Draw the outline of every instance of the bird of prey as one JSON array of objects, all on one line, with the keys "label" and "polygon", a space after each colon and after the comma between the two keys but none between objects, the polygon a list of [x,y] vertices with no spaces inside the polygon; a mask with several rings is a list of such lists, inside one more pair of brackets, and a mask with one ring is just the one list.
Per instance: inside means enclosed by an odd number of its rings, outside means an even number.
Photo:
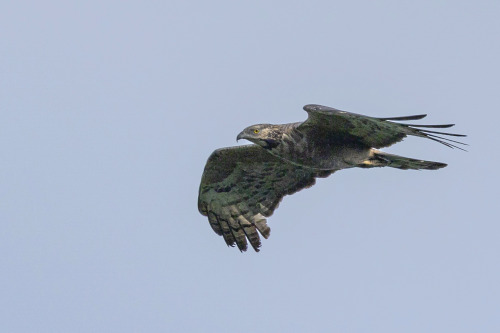
[{"label": "bird of prey", "polygon": [[382,152],[378,148],[387,147],[410,135],[430,139],[452,148],[462,149],[455,144],[464,144],[441,135],[462,137],[466,135],[433,131],[428,128],[448,128],[455,124],[435,125],[421,125],[400,123],[400,121],[418,120],[424,118],[425,114],[410,116],[382,118],[376,118],[348,112],[324,106],[311,104],[303,107],[308,114],[307,121],[280,125],[260,124],[247,127],[237,136],[237,140],[246,139],[255,144],[216,149],[209,157],[203,173],[199,190],[198,207],[201,214],[207,216],[211,227],[217,234],[222,236],[228,246],[237,246],[240,251],[247,251],[247,240],[256,252],[262,244],[258,233],[267,239],[271,233],[266,221],[277,207],[283,197],[313,185],[316,178],[324,178],[339,170],[354,167],[369,168],[386,166],[400,169],[425,170],[434,170],[442,168],[447,164],[404,157]]}]

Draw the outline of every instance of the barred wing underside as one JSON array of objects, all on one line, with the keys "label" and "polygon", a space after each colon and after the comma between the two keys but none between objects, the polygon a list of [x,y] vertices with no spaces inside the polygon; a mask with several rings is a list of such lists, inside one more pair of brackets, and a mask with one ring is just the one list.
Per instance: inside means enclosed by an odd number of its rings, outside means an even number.
[{"label": "barred wing underside", "polygon": [[334,172],[329,170],[315,170],[294,165],[289,163],[270,154],[264,149],[256,145],[246,145],[219,149],[213,152],[206,164],[199,191],[198,206],[200,213],[208,217],[211,227],[218,235],[222,235],[227,245],[232,247],[236,244],[240,251],[247,251],[247,239],[256,252],[261,245],[259,233],[265,238],[269,237],[270,231],[265,218],[271,216],[284,196],[314,185],[316,177],[326,177]]}]

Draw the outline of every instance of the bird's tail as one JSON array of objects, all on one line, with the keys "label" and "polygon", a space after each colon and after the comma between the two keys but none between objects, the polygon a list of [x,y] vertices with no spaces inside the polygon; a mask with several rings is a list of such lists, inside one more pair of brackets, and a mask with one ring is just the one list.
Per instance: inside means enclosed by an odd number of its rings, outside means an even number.
[{"label": "bird's tail", "polygon": [[447,166],[447,164],[438,162],[428,161],[409,158],[396,155],[390,154],[374,149],[372,149],[370,158],[363,162],[360,167],[372,168],[370,167],[384,167],[386,166],[406,170],[410,169],[415,170],[434,170],[442,168]]}]

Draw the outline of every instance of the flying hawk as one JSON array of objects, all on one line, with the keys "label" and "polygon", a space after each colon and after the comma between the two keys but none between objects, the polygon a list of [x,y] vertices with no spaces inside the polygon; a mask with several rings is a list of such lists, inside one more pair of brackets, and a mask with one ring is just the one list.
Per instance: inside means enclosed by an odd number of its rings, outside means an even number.
[{"label": "flying hawk", "polygon": [[402,140],[409,135],[431,139],[452,148],[463,149],[455,145],[463,143],[439,136],[442,135],[462,137],[466,135],[432,131],[427,128],[448,128],[454,124],[438,125],[418,125],[393,122],[424,119],[425,114],[411,116],[384,118],[376,118],[348,112],[320,105],[307,105],[303,107],[308,114],[307,121],[280,125],[260,124],[248,127],[238,134],[237,139],[247,139],[255,144],[217,149],[211,155],[206,164],[199,189],[198,208],[201,214],[207,216],[212,229],[223,238],[228,246],[237,246],[240,251],[247,251],[247,240],[256,252],[262,244],[258,233],[267,239],[271,233],[266,220],[274,211],[283,197],[313,185],[317,177],[324,178],[338,170],[355,167],[369,168],[387,166],[400,169],[427,170],[434,170],[445,167],[447,164],[408,158],[390,154],[377,150],[377,148],[387,147]]}]

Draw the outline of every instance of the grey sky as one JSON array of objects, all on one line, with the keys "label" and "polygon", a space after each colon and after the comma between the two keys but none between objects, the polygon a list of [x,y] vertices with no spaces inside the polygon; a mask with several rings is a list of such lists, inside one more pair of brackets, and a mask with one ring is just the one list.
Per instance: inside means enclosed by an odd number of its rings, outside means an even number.
[{"label": "grey sky", "polygon": [[[0,219],[0,332],[498,332],[500,328],[499,246],[500,225],[495,211],[499,202],[498,162],[500,87],[500,1],[170,1],[7,1],[0,4]],[[269,222],[273,232],[258,254],[227,247],[196,209],[197,191],[204,164],[214,148],[235,145],[236,134],[253,123],[284,123],[306,119],[303,104],[316,103],[374,116],[396,116],[429,113],[424,123],[456,123],[455,132],[468,134],[469,152],[454,151],[429,140],[410,138],[386,151],[450,164],[441,171],[403,171],[392,169],[342,171],[293,196],[286,197]]]}]

